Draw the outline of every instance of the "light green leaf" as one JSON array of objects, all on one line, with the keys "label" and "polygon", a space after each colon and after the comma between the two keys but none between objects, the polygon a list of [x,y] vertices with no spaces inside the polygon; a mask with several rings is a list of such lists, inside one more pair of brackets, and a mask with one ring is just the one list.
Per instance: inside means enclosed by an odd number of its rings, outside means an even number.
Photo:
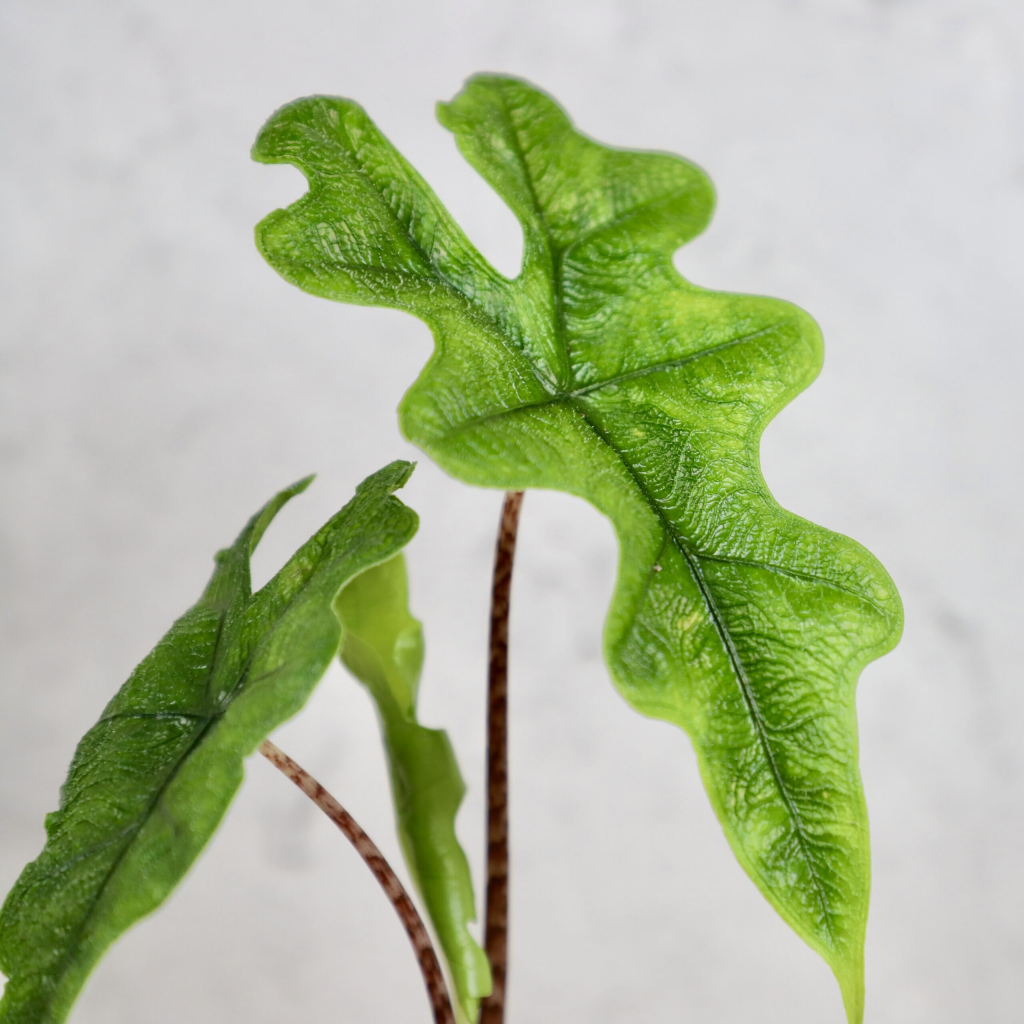
[{"label": "light green leaf", "polygon": [[879,563],[858,544],[788,513],[775,502],[760,472],[758,439],[772,417],[816,377],[823,356],[819,328],[802,310],[779,300],[709,291],[683,280],[672,266],[672,252],[705,228],[713,209],[713,187],[700,169],[674,155],[614,150],[579,134],[554,100],[524,82],[499,76],[478,76],[438,112],[466,157],[511,207],[524,229],[523,271],[511,282],[487,265],[426,185],[353,101],[321,97],[301,100],[278,111],[262,130],[253,151],[257,161],[294,163],[309,179],[310,191],[291,208],[270,214],[257,228],[258,249],[285,279],[324,298],[404,309],[430,325],[436,351],[399,406],[402,431],[450,473],[470,483],[508,489],[553,488],[584,497],[612,520],[620,541],[619,576],[605,631],[606,654],[616,685],[635,709],[685,727],[693,742],[710,798],[739,862],[783,917],[834,968],[851,1023],[862,1019],[862,955],[869,896],[868,826],[858,767],[854,688],[863,665],[895,646],[903,615],[896,589]]},{"label": "light green leaf", "polygon": [[395,555],[417,531],[416,514],[390,495],[407,481],[413,465],[397,461],[361,483],[352,501],[312,537],[260,592],[250,593],[250,555],[279,508],[309,485],[311,477],[280,493],[251,520],[233,545],[217,554],[215,571],[200,601],[181,617],[131,676],[78,746],[62,791],[60,809],[46,818],[47,842],[39,858],[27,866],[0,911],[0,966],[9,978],[0,1007],[1,1024],[56,1024],[65,1020],[86,978],[106,949],[132,924],[161,904],[188,870],[217,827],[243,777],[243,761],[273,729],[298,712],[340,648],[341,625],[331,605],[339,590],[356,574]]},{"label": "light green leaf", "polygon": [[423,659],[422,625],[408,611],[408,587],[404,557],[399,555],[357,576],[340,594],[334,606],[345,630],[341,658],[352,673],[367,687],[377,706],[386,748],[396,811],[396,824],[406,861],[439,938],[466,1020],[475,1024],[479,999],[491,993],[491,977],[486,955],[470,935],[466,924],[476,918],[473,888],[468,862],[455,834],[453,823],[466,790],[448,736],[443,730],[426,728],[416,720],[416,697]]}]

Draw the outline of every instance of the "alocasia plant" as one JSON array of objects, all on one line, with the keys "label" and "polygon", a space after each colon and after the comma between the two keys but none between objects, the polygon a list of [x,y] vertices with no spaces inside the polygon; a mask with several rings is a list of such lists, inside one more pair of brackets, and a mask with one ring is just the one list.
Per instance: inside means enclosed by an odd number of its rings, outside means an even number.
[{"label": "alocasia plant", "polygon": [[[854,690],[861,668],[896,644],[903,623],[899,596],[880,564],[858,544],[782,510],[769,493],[759,467],[759,438],[770,419],[815,377],[821,365],[821,337],[807,314],[779,300],[706,291],[679,277],[671,254],[708,224],[714,195],[704,172],[677,156],[606,148],[578,132],[552,98],[517,78],[478,75],[438,114],[466,157],[516,213],[524,233],[523,269],[513,281],[488,266],[424,182],[352,100],[313,96],[280,109],[263,128],[252,151],[258,161],[296,164],[308,177],[309,193],[256,228],[259,250],[286,280],[327,299],[404,309],[430,325],[437,349],[399,407],[403,433],[459,480],[518,492],[531,486],[583,496],[612,521],[621,543],[618,579],[605,630],[606,657],[615,683],[633,708],[684,727],[693,743],[711,802],[741,865],[786,921],[827,961],[838,978],[850,1024],[863,1019],[863,947],[869,895],[868,827],[858,767]],[[439,964],[413,902],[374,844],[329,793],[265,737],[300,709],[336,653],[370,692],[380,714],[403,853],[443,948],[464,1021],[500,1024],[504,1012],[507,870],[504,720],[509,581],[521,493],[507,494],[495,564],[490,664],[486,956],[467,929],[477,914],[468,865],[453,828],[465,787],[447,736],[416,721],[423,632],[409,611],[403,548],[417,529],[416,515],[393,496],[413,467],[397,461],[366,480],[351,501],[257,593],[251,593],[249,557],[278,509],[310,482],[304,480],[275,497],[224,552],[204,594],[143,661],[78,747],[41,855],[25,869],[0,912],[0,965],[7,975],[0,1024],[60,1024],[105,948],[169,895],[209,840],[242,780],[244,758],[258,748],[324,810],[355,844],[399,912],[418,955],[437,1024],[456,1021]]]},{"label": "alocasia plant", "polygon": [[607,658],[615,684],[637,711],[681,725],[691,737],[712,804],[741,865],[782,916],[833,967],[852,1023],[863,1015],[863,947],[869,895],[868,825],[858,768],[854,688],[863,665],[895,646],[903,616],[896,588],[878,562],[860,545],[784,511],[772,498],[759,468],[759,437],[770,419],[818,374],[823,353],[818,328],[808,314],[781,300],[708,291],[685,281],[673,268],[672,253],[706,227],[713,208],[712,186],[700,168],[673,155],[612,149],[579,134],[552,98],[521,80],[489,75],[474,77],[454,100],[437,109],[464,155],[508,204],[523,226],[522,272],[509,281],[483,259],[423,180],[353,101],[322,96],[300,100],[279,110],[261,131],[252,154],[263,163],[293,163],[307,176],[310,191],[292,207],[270,214],[257,228],[258,249],[284,279],[326,299],[406,310],[431,327],[436,352],[399,406],[401,430],[449,473],[469,483],[507,489],[552,488],[582,496],[612,520],[621,544],[618,580],[604,635]]}]

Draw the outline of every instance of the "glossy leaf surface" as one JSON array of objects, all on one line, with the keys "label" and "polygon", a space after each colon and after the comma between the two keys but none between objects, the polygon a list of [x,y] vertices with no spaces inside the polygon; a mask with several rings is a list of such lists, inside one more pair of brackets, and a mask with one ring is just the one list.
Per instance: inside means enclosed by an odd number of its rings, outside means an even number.
[{"label": "glossy leaf surface", "polygon": [[880,564],[857,543],[785,512],[772,497],[759,470],[759,438],[769,420],[817,375],[823,356],[819,330],[808,314],[780,300],[708,291],[683,280],[672,265],[672,252],[706,227],[713,208],[713,189],[701,169],[673,155],[611,149],[580,134],[552,99],[521,80],[479,75],[438,112],[465,156],[516,213],[524,233],[523,270],[510,282],[485,262],[421,178],[352,101],[316,96],[280,109],[267,123],[253,148],[257,161],[294,163],[309,178],[309,192],[292,207],[270,214],[257,228],[258,249],[286,280],[327,299],[403,309],[429,324],[436,351],[399,406],[402,431],[451,474],[470,483],[507,489],[552,488],[584,497],[612,520],[620,541],[619,575],[605,634],[607,660],[618,689],[639,712],[680,724],[693,742],[710,799],[740,863],[784,918],[834,968],[852,1022],[863,1016],[862,952],[869,893],[868,826],[858,767],[854,690],[861,667],[896,644],[903,622],[898,593]]},{"label": "glossy leaf surface", "polygon": [[340,593],[335,606],[345,631],[341,658],[352,673],[366,686],[377,706],[388,759],[398,832],[407,864],[425,904],[447,960],[463,1015],[468,1022],[476,1022],[479,999],[491,993],[491,977],[486,955],[470,935],[466,923],[477,918],[469,864],[454,832],[455,819],[466,789],[449,739],[444,730],[427,728],[416,722],[416,699],[424,652],[421,624],[409,613],[407,575],[403,555],[398,556],[361,574]]},{"label": "glossy leaf surface", "polygon": [[416,514],[390,495],[407,481],[412,464],[397,461],[364,481],[353,500],[304,545],[264,588],[251,594],[250,555],[279,508],[309,485],[311,477],[280,493],[251,520],[233,545],[217,554],[215,573],[198,603],[183,615],[131,676],[78,746],[62,791],[60,809],[46,818],[47,841],[41,856],[26,867],[0,912],[0,966],[9,978],[0,1010],[2,1024],[56,1024],[65,1019],[89,973],[108,946],[138,919],[155,909],[175,887],[213,834],[243,778],[243,761],[273,729],[299,711],[340,648],[341,625],[331,605],[340,589],[356,574],[395,555],[416,532]]}]

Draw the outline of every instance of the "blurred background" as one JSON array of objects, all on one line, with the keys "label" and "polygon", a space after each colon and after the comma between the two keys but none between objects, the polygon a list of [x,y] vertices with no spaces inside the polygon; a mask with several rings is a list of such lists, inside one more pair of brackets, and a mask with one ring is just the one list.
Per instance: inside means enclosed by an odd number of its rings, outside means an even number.
[{"label": "blurred background", "polygon": [[[427,329],[397,312],[344,307],[306,296],[279,280],[254,251],[252,225],[305,190],[295,169],[251,164],[247,151],[262,121],[280,104],[316,91],[358,98],[501,271],[515,273],[522,241],[512,215],[463,162],[432,110],[477,69],[519,73],[554,93],[585,132],[614,145],[677,151],[708,169],[720,197],[711,229],[676,256],[681,272],[703,286],[776,295],[804,306],[824,328],[827,364],[819,380],[766,431],[764,474],[784,506],[864,542],[892,572],[907,605],[903,645],[864,672],[859,691],[863,769],[873,828],[874,886],[867,955],[868,1021],[878,1024],[1019,1020],[1024,956],[1021,509],[1024,180],[1024,7],[1016,0],[291,0],[99,0],[4,0],[0,15],[0,890],[37,854],[73,748],[127,674],[205,585],[213,555],[275,489],[315,469],[319,481],[275,523],[256,559],[259,583],[385,461],[417,455],[398,435],[394,409],[431,350]],[[513,604],[511,711],[513,885],[510,1024],[841,1023],[843,1010],[828,969],[777,918],[733,860],[703,793],[686,736],[633,714],[612,689],[599,650],[617,556],[610,525],[578,499],[531,491],[524,508]],[[428,1008],[405,935],[357,856],[312,806],[258,757],[219,835],[169,904],[122,939],[97,969],[71,1019],[78,1024],[428,1021]],[[458,829],[480,880],[487,598],[500,493],[466,489],[423,460],[402,496],[423,516],[410,553],[413,606],[425,623],[428,652],[420,719],[449,729],[470,788]],[[330,786],[398,865],[383,758],[368,696],[338,668],[276,741]]]}]

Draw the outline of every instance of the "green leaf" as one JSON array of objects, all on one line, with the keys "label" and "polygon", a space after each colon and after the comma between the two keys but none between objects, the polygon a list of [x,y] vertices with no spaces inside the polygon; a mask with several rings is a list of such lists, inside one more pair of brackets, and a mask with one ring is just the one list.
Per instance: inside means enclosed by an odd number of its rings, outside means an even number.
[{"label": "green leaf", "polygon": [[895,587],[879,563],[858,544],[784,511],[771,496],[759,468],[759,438],[769,420],[817,375],[823,358],[820,332],[807,313],[780,300],[703,290],[681,278],[672,265],[672,252],[707,226],[714,202],[711,184],[699,168],[673,155],[611,149],[580,134],[552,99],[523,81],[480,75],[438,113],[466,157],[511,207],[524,229],[523,271],[510,282],[484,262],[427,186],[353,101],[313,96],[280,109],[263,128],[252,151],[257,161],[294,163],[309,179],[310,191],[291,208],[274,212],[257,226],[258,249],[286,280],[327,299],[404,309],[429,324],[436,351],[399,406],[402,431],[451,474],[470,483],[508,489],[553,488],[584,497],[612,520],[620,541],[619,576],[605,631],[606,655],[617,687],[636,710],[681,725],[692,739],[710,798],[739,862],[787,922],[831,964],[842,989],[850,1022],[863,1016],[862,954],[869,895],[868,826],[858,767],[854,688],[863,665],[894,647],[902,628],[902,609]]},{"label": "green leaf", "polygon": [[416,532],[416,514],[390,495],[407,481],[413,465],[397,461],[361,483],[352,501],[312,537],[260,592],[250,593],[250,557],[267,526],[285,503],[308,486],[310,477],[279,494],[251,519],[232,547],[217,553],[215,572],[199,602],[182,616],[134,672],[78,746],[62,791],[60,809],[46,818],[47,842],[39,858],[27,866],[0,911],[0,966],[9,978],[0,1007],[1,1024],[55,1024],[65,1020],[86,978],[108,946],[131,925],[160,905],[187,871],[217,827],[243,777],[243,762],[272,730],[300,710],[340,647],[342,627],[331,605],[338,592],[354,575],[395,555]]},{"label": "green leaf", "polygon": [[479,999],[491,993],[491,977],[486,955],[470,935],[466,924],[476,918],[473,888],[468,862],[455,834],[454,822],[466,789],[446,732],[424,727],[416,720],[416,699],[423,658],[422,625],[408,611],[408,587],[404,557],[399,555],[361,574],[340,593],[334,605],[345,631],[341,657],[352,674],[368,688],[378,710],[387,753],[396,812],[397,829],[409,870],[424,901],[448,963],[463,1014],[468,1022],[476,1022]]}]

